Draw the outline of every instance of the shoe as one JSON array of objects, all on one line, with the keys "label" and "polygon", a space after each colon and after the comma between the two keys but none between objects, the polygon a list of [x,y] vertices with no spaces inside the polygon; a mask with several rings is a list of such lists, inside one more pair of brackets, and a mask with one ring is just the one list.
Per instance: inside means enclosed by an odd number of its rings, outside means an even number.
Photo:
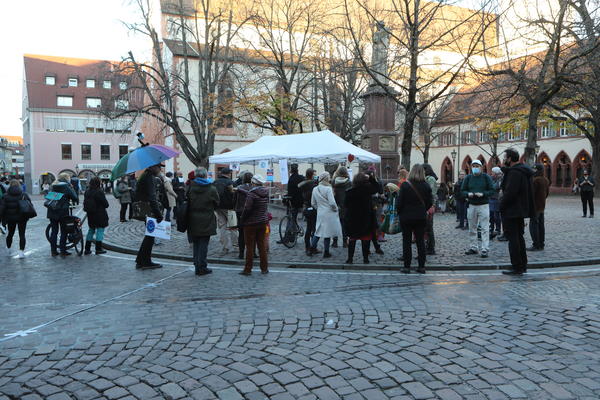
[{"label": "shoe", "polygon": [[586,218],[587,217],[584,213],[584,215],[582,215],[582,218]]},{"label": "shoe", "polygon": [[480,257],[483,258],[488,258],[488,252],[486,251],[482,251]]},{"label": "shoe", "polygon": [[86,240],[85,245],[84,255],[90,255],[92,253],[91,250],[92,241],[87,241]]},{"label": "shoe", "polygon": [[367,259],[363,259],[363,264],[369,264],[370,263],[368,257]]},{"label": "shoe", "polygon": [[513,270],[509,270],[505,271],[502,271],[503,276],[504,275],[515,276],[522,276],[523,274],[522,272],[518,272]]},{"label": "shoe", "polygon": [[264,275],[269,273],[269,270],[261,270],[261,274],[263,274]]},{"label": "shoe", "polygon": [[500,241],[508,241],[508,239],[503,235],[501,235],[497,237],[497,240]]},{"label": "shoe", "polygon": [[23,250],[19,250],[17,253],[17,258],[21,259],[25,258],[25,254]]},{"label": "shoe", "polygon": [[122,223],[127,222],[127,221],[123,219],[119,221]]},{"label": "shoe", "polygon": [[464,229],[464,226],[461,226],[459,225],[454,228],[456,229]]},{"label": "shoe", "polygon": [[426,272],[425,268],[417,268],[417,273],[422,274],[426,274]]},{"label": "shoe", "polygon": [[541,249],[537,247],[533,246],[530,247],[525,249],[528,251],[540,251]]},{"label": "shoe", "polygon": [[331,246],[333,248],[338,248],[338,240],[333,240],[333,242]]},{"label": "shoe", "polygon": [[202,275],[206,275],[212,273],[212,270],[208,268],[204,267],[206,268],[196,268],[195,271],[195,275],[201,276]]},{"label": "shoe", "polygon": [[17,251],[15,249],[9,248],[8,251],[9,249],[8,253],[8,257],[15,257],[17,255]]},{"label": "shoe", "polygon": [[384,255],[383,249],[382,251],[381,248],[377,248],[375,252],[377,254]]},{"label": "shoe", "polygon": [[249,272],[243,271],[239,273],[239,275],[250,276],[251,274],[251,272]]},{"label": "shoe", "polygon": [[478,251],[473,249],[470,249],[465,252],[466,255],[471,255],[478,254]]},{"label": "shoe", "polygon": [[323,258],[330,258],[331,256],[332,255],[328,252],[326,252],[323,254]]},{"label": "shoe", "polygon": [[592,215],[590,215],[589,218],[594,218],[594,216]]},{"label": "shoe", "polygon": [[238,255],[238,259],[244,259],[244,254],[243,252],[239,252]]},{"label": "shoe", "polygon": [[409,274],[410,272],[410,268],[402,268],[401,271],[402,273]]},{"label": "shoe", "polygon": [[60,256],[64,257],[72,255],[71,254],[71,253],[67,251],[61,251],[60,254]]},{"label": "shoe", "polygon": [[101,241],[96,241],[96,245],[95,247],[96,249],[95,254],[98,255],[104,254],[108,252],[107,251],[103,249]]},{"label": "shoe", "polygon": [[157,263],[151,263],[147,265],[142,265],[138,267],[136,264],[136,268],[140,269],[145,270],[157,269],[162,268],[162,265]]},{"label": "shoe", "polygon": [[60,253],[56,251],[52,251],[51,249],[51,256],[54,257],[58,256]]},{"label": "shoe", "polygon": [[345,264],[353,264],[353,260],[349,258],[349,260],[348,258],[345,262]]},{"label": "shoe", "polygon": [[435,250],[428,250],[427,252],[426,250],[426,255],[436,255],[436,254]]}]

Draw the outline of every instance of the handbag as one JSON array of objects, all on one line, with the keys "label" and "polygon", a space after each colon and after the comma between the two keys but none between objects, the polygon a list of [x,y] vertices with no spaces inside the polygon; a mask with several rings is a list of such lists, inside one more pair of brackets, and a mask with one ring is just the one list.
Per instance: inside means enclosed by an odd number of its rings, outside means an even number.
[{"label": "handbag", "polygon": [[[425,209],[426,205],[420,193],[412,184],[409,180],[405,181],[407,182],[416,194],[421,203],[424,207]],[[428,209],[426,209],[425,215],[426,219],[432,219],[435,212],[435,206],[433,205]]]},{"label": "handbag", "polygon": [[132,204],[132,218],[141,221],[145,222],[147,217],[152,217],[152,212],[151,207],[149,202],[145,201],[137,201]]},{"label": "handbag", "polygon": [[26,198],[27,197],[23,194],[21,198],[18,202],[19,212],[20,210],[21,215],[27,219],[35,218],[37,215],[37,213],[30,199]]},{"label": "handbag", "polygon": [[176,213],[177,231],[181,232],[183,233],[187,231],[188,227],[188,215],[189,203],[186,199],[185,201],[181,202],[177,207]]},{"label": "handbag", "polygon": [[396,196],[392,196],[392,200],[388,206],[387,210],[385,212],[384,219],[380,229],[383,232],[391,235],[400,233],[402,231],[399,217],[397,213],[396,206]]},{"label": "handbag", "polygon": [[229,229],[236,229],[238,225],[237,216],[236,212],[233,210],[227,210],[227,221],[226,228]]}]

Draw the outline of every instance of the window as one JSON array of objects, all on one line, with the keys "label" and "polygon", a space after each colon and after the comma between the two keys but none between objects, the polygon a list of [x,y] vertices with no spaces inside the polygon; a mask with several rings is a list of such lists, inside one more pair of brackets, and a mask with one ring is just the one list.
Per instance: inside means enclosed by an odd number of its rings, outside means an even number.
[{"label": "window", "polygon": [[76,78],[69,78],[68,81],[68,86],[71,87],[77,87],[78,85],[78,79]]},{"label": "window", "polygon": [[62,161],[63,160],[71,160],[72,158],[72,145],[70,144],[61,144]]},{"label": "window", "polygon": [[57,106],[64,107],[72,107],[73,103],[73,97],[71,96],[57,96]]},{"label": "window", "polygon": [[508,140],[511,141],[517,140],[517,134],[515,134],[514,129],[510,129],[508,133]]},{"label": "window", "polygon": [[478,142],[481,143],[487,143],[488,141],[487,134],[485,132],[481,131],[478,134]]},{"label": "window", "polygon": [[86,87],[89,88],[95,88],[95,80],[93,79],[87,79],[86,82]]},{"label": "window", "polygon": [[119,145],[119,159],[123,157],[128,154],[129,150],[129,146],[127,145]]},{"label": "window", "polygon": [[550,137],[550,133],[549,128],[547,125],[543,125],[541,129],[541,137],[544,138]]},{"label": "window", "polygon": [[91,160],[91,145],[89,144],[82,144],[81,147],[81,159],[84,160]]},{"label": "window", "polygon": [[126,100],[116,100],[115,103],[115,108],[118,109],[123,110],[127,110],[128,108],[128,101]]},{"label": "window", "polygon": [[45,79],[45,84],[48,85],[55,85],[56,81],[55,83],[56,80],[54,76],[46,76]]},{"label": "window", "polygon": [[89,108],[100,108],[101,106],[101,99],[99,98],[86,98],[86,107]]},{"label": "window", "polygon": [[104,80],[103,83],[103,88],[106,89],[111,89],[111,81],[109,80]]},{"label": "window", "polygon": [[560,135],[561,137],[568,136],[568,131],[566,121],[565,123],[564,121],[560,123],[560,127],[559,129]]},{"label": "window", "polygon": [[127,88],[127,83],[125,81],[121,81],[119,84],[119,88],[122,90],[126,90]]},{"label": "window", "polygon": [[100,150],[101,160],[110,160],[110,145],[100,145]]}]

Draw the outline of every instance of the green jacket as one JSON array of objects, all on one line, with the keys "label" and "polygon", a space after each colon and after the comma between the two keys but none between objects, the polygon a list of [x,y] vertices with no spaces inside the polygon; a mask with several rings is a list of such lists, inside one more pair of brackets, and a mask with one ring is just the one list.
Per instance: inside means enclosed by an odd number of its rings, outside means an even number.
[{"label": "green jacket", "polygon": [[[489,198],[495,194],[494,184],[490,176],[482,172],[480,175],[469,174],[464,180],[461,189],[461,193],[466,200],[468,198],[469,204],[478,205],[489,204]],[[483,197],[468,197],[468,193],[479,193],[477,192],[483,193]]]},{"label": "green jacket", "polygon": [[215,214],[215,210],[219,204],[219,197],[216,187],[208,179],[197,178],[192,181],[188,194],[189,203],[188,204],[188,231],[191,237],[203,237],[216,235],[217,226],[217,222]]}]

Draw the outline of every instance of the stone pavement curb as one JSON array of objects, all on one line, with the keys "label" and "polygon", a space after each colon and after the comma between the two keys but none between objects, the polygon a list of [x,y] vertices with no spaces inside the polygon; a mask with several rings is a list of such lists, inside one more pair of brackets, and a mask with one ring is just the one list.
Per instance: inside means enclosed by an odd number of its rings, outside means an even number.
[{"label": "stone pavement curb", "polygon": [[[397,266],[393,266],[380,264],[365,264],[357,263],[350,265],[346,264],[321,262],[285,262],[269,260],[269,266],[281,268],[354,270],[367,271],[389,271],[398,270],[401,266],[400,260]],[[495,270],[507,269],[512,266],[507,263],[485,264],[442,265],[426,265],[427,270],[440,271],[462,271]],[[555,268],[576,266],[595,265],[600,264],[600,258],[588,258],[584,259],[552,260],[541,262],[530,262],[527,268],[534,269]],[[121,253],[136,255],[138,248],[124,247],[107,241],[103,242],[105,248],[109,250]],[[192,257],[186,256],[153,252],[153,257],[162,259],[166,259],[187,262],[193,262]],[[236,258],[209,258],[206,260],[210,263],[243,266],[244,261]]]}]

